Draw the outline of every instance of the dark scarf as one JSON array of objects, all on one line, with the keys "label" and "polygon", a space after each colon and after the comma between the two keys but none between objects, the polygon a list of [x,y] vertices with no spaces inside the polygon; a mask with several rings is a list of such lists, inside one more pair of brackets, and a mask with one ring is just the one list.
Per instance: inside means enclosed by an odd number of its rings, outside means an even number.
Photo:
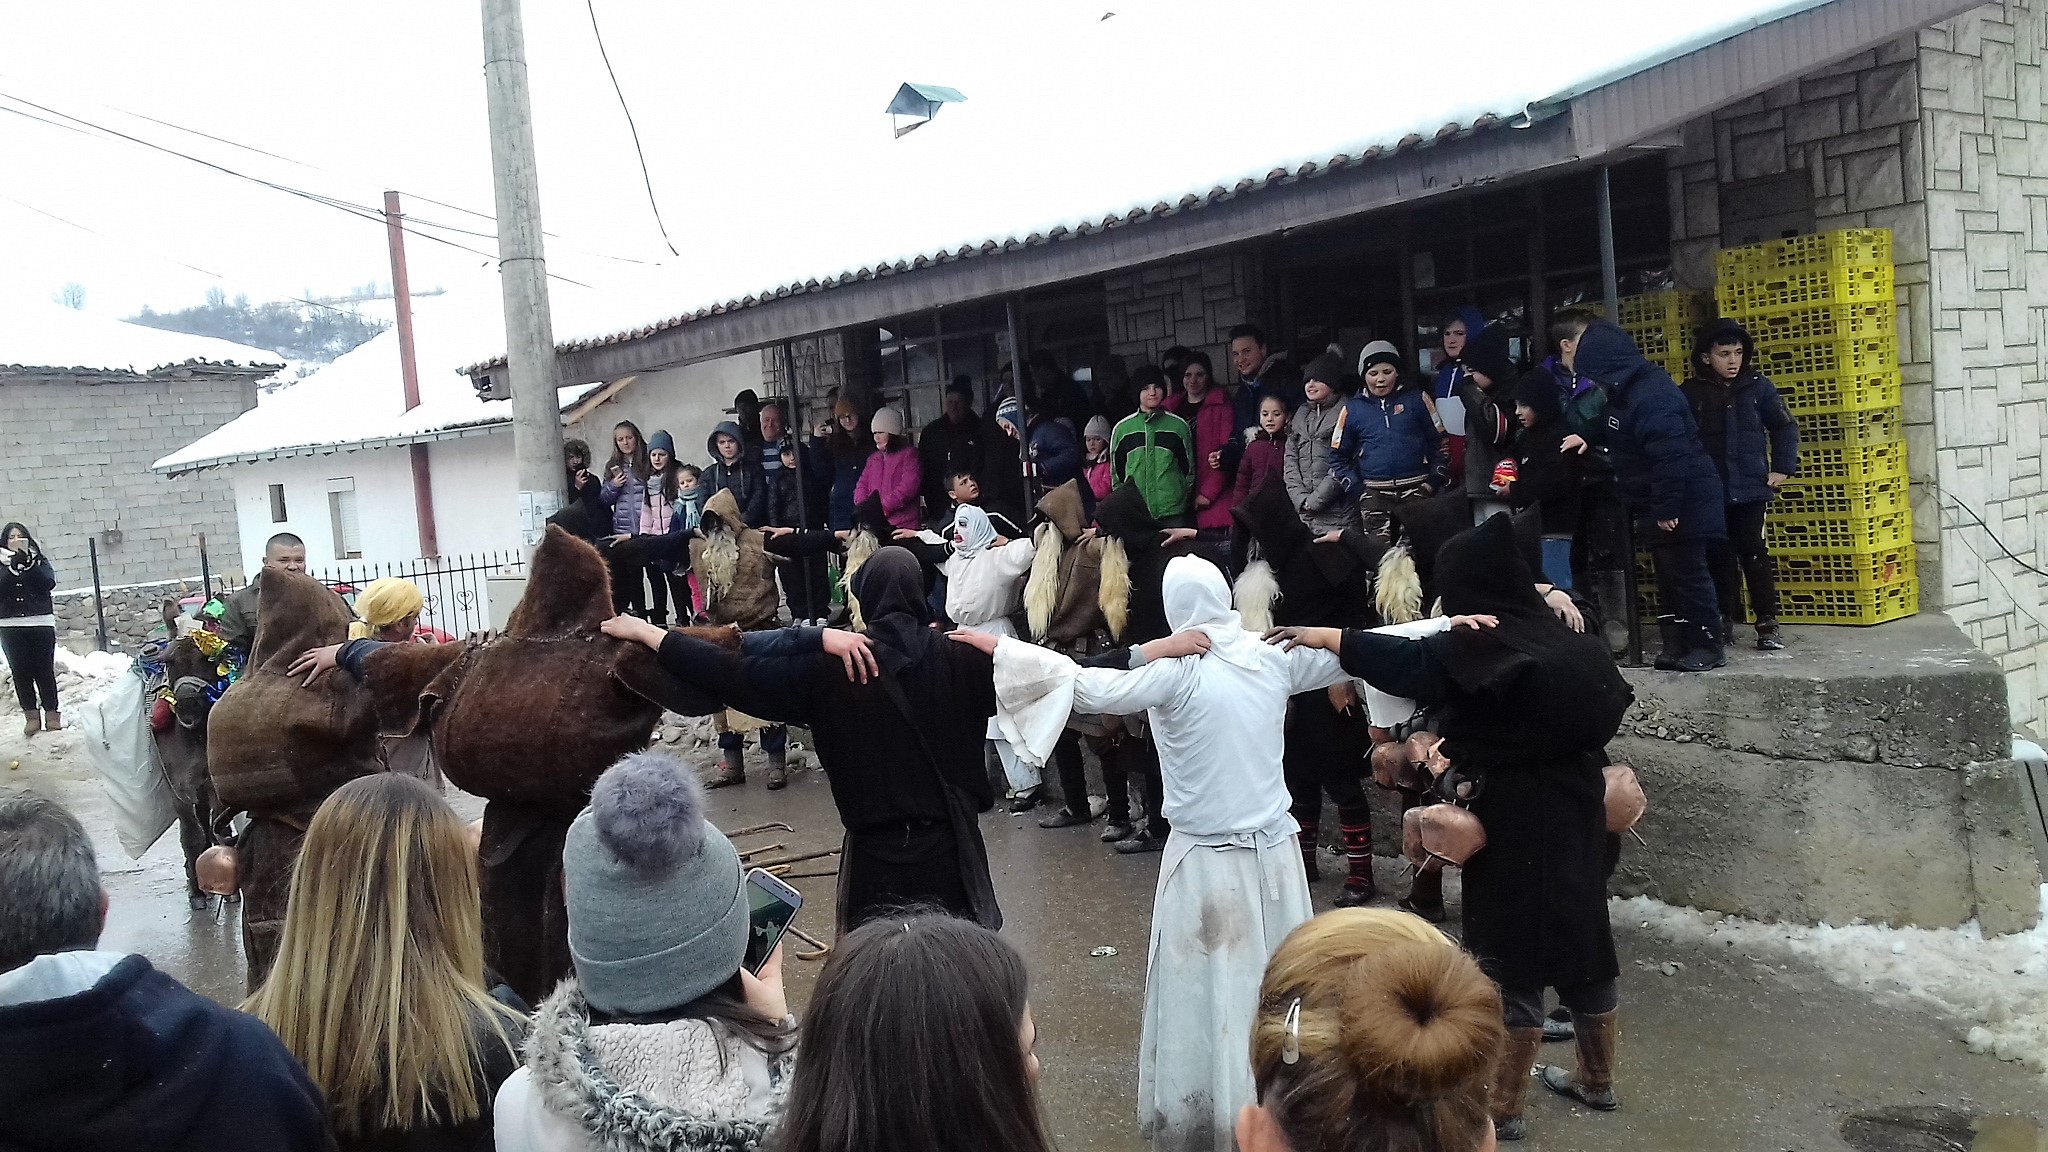
[{"label": "dark scarf", "polygon": [[880,549],[853,573],[851,592],[859,604],[868,635],[874,643],[878,662],[894,676],[930,655],[933,643],[944,642],[929,629],[930,617],[921,564],[908,549],[892,546]]},{"label": "dark scarf", "polygon": [[1526,724],[1541,743],[1600,745],[1612,736],[1633,697],[1601,639],[1569,630],[1535,591],[1533,575],[1521,552],[1508,516],[1494,516],[1484,524],[1453,537],[1436,555],[1436,585],[1446,616],[1490,614],[1500,621],[1493,629],[1455,629],[1426,640],[1453,680],[1466,692],[1493,696],[1502,712],[1496,719]]}]

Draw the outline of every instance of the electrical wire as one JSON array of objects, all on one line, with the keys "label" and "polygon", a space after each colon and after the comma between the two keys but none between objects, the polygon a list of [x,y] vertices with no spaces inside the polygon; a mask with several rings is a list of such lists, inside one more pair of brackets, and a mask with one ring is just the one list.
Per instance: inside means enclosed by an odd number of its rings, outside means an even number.
[{"label": "electrical wire", "polygon": [[608,73],[626,119],[639,163],[653,216],[664,241],[672,255],[680,255],[665,229],[651,181],[651,176],[633,117],[605,48],[594,7],[594,0],[585,0],[600,56]]},{"label": "electrical wire", "polygon": [[[388,224],[382,210],[265,179],[50,108],[1,91],[0,97],[70,122],[63,123],[0,104],[0,110],[34,121],[92,137],[94,132],[197,164],[214,171],[382,225]],[[400,228],[416,236],[494,261],[500,260],[497,255],[430,232],[406,226],[402,217]],[[548,278],[585,288],[592,288],[589,284],[549,271]]]},{"label": "electrical wire", "polygon": [[1989,538],[2005,558],[2038,577],[2048,579],[2048,572],[2022,559],[2014,553],[1980,515],[1959,499],[1943,490],[1938,483],[1931,481],[1919,481],[1925,486],[1935,492],[1938,498],[1964,515]]}]

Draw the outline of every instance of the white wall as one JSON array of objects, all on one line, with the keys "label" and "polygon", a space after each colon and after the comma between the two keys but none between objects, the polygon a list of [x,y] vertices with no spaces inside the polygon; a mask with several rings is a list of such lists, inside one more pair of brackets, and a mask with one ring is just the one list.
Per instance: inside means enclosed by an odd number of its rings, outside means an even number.
[{"label": "white wall", "polygon": [[570,427],[564,435],[587,440],[594,456],[593,468],[600,467],[611,451],[611,431],[618,422],[631,420],[650,438],[656,430],[668,430],[676,441],[678,459],[701,467],[710,464],[704,445],[716,423],[725,420],[734,395],[745,388],[764,393],[758,353],[743,354],[642,374],[637,380]]},{"label": "white wall", "polygon": [[[317,573],[347,563],[383,563],[417,559],[420,553],[408,447],[394,447],[226,466],[232,477],[245,576],[259,568],[265,540],[286,530],[306,540],[309,566]],[[429,447],[439,551],[445,556],[519,547],[509,432],[436,443]],[[343,476],[354,480],[361,535],[361,557],[355,561],[336,560],[327,483]],[[284,485],[287,518],[282,524],[271,520],[270,484]]]}]

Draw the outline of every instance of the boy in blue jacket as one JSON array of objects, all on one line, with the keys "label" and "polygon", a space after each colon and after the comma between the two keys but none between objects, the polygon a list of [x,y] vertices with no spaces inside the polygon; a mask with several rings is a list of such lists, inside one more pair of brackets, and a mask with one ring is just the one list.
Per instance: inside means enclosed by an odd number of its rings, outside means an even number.
[{"label": "boy in blue jacket", "polygon": [[1688,402],[1664,370],[1646,360],[1623,329],[1603,319],[1590,325],[1578,339],[1572,367],[1608,389],[1607,443],[1623,501],[1636,523],[1636,540],[1651,547],[1662,614],[1659,619],[1663,650],[1654,662],[1658,669],[1697,672],[1725,665],[1719,610],[1706,558],[1709,547],[1727,538],[1721,476],[1704,448]]},{"label": "boy in blue jacket", "polygon": [[1719,469],[1726,496],[1727,538],[1709,547],[1708,559],[1724,624],[1742,620],[1742,584],[1746,580],[1755,617],[1758,649],[1768,651],[1785,648],[1778,620],[1778,598],[1764,533],[1765,513],[1779,486],[1798,471],[1799,431],[1776,387],[1756,370],[1753,339],[1737,322],[1723,318],[1708,327],[1692,353],[1692,376],[1682,387],[1707,452]]},{"label": "boy in blue jacket", "polygon": [[[1349,498],[1360,502],[1364,528],[1383,543],[1392,544],[1393,510],[1407,500],[1427,497],[1444,489],[1450,469],[1445,444],[1421,388],[1402,379],[1400,354],[1389,341],[1374,341],[1361,352],[1359,368],[1364,390],[1346,402],[1333,431],[1329,455],[1330,472]],[[1342,376],[1342,360],[1327,352],[1310,363],[1305,377],[1337,386]]]}]

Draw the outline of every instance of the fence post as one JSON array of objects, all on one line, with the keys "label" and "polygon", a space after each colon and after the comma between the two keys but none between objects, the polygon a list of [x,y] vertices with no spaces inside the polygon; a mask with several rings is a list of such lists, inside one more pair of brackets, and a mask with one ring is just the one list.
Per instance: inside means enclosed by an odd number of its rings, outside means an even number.
[{"label": "fence post", "polygon": [[202,572],[202,611],[205,602],[211,599],[212,593],[210,566],[205,533],[197,533],[198,546]]},{"label": "fence post", "polygon": [[88,536],[89,554],[93,582],[97,643],[97,649],[102,652],[109,651],[109,644],[104,612],[100,570],[97,552],[97,536]]}]

